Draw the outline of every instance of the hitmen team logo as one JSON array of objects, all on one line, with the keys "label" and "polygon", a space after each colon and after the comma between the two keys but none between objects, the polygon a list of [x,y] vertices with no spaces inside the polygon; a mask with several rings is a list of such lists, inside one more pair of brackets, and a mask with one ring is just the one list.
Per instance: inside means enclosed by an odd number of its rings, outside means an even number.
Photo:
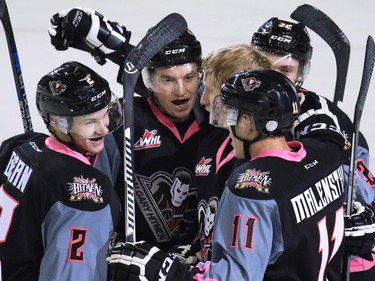
[{"label": "hitmen team logo", "polygon": [[249,77],[251,78],[246,78],[241,80],[243,86],[245,91],[252,91],[257,88],[261,85],[261,81],[260,81],[253,77]]},{"label": "hitmen team logo", "polygon": [[157,130],[152,130],[150,131],[148,130],[146,128],[142,138],[139,139],[134,145],[134,150],[148,149],[149,148],[160,147],[161,143],[160,135],[157,135]]},{"label": "hitmen team logo", "polygon": [[49,82],[49,85],[51,92],[54,96],[58,96],[59,95],[66,90],[67,86],[66,85],[61,83],[61,81],[57,80],[59,81],[53,81]]},{"label": "hitmen team logo", "polygon": [[204,260],[210,259],[211,251],[211,244],[213,236],[214,226],[215,217],[217,212],[219,199],[215,196],[210,198],[209,202],[204,201],[206,200],[201,200],[198,205],[198,218],[200,230],[199,229],[200,234],[200,238],[202,249],[202,255],[204,258]]},{"label": "hitmen team logo", "polygon": [[272,178],[270,177],[270,173],[268,172],[257,171],[253,169],[248,169],[244,173],[239,175],[238,178],[235,188],[239,189],[243,189],[247,187],[254,187],[257,191],[265,193],[269,193],[269,186],[270,186],[272,182]]},{"label": "hitmen team logo", "polygon": [[95,178],[91,180],[90,179],[86,179],[82,176],[80,177],[74,177],[72,183],[68,183],[69,187],[70,195],[70,200],[73,201],[81,201],[85,199],[93,200],[96,203],[103,203],[103,199],[102,195],[103,191],[100,185],[97,184]]},{"label": "hitmen team logo", "polygon": [[190,231],[197,221],[197,190],[194,184],[194,177],[188,170],[181,168],[176,168],[172,174],[161,172],[156,173],[150,176],[146,176],[136,175],[136,197],[137,203],[149,225],[154,234],[155,239],[159,242],[168,242],[173,237],[183,237],[189,235]]}]

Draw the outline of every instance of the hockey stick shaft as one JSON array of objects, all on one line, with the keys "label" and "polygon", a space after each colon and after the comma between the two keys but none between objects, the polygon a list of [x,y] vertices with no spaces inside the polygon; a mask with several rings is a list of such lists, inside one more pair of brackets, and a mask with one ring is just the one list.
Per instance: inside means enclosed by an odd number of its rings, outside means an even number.
[{"label": "hockey stick shaft", "polygon": [[[345,214],[350,217],[352,213],[354,190],[355,192],[355,174],[357,159],[357,152],[359,136],[359,131],[360,123],[369,87],[371,79],[375,61],[375,46],[373,38],[370,36],[368,36],[366,47],[365,58],[361,84],[358,96],[355,107],[353,123],[353,128],[352,145],[348,181],[347,198],[346,205],[347,203]],[[342,280],[348,281],[350,278],[350,255],[344,255],[343,272],[343,276]]]},{"label": "hockey stick shaft", "polygon": [[5,0],[0,0],[0,19],[2,23],[4,29],[8,47],[12,68],[14,80],[16,88],[18,101],[24,129],[25,132],[32,132],[33,130],[30,112],[24,85],[22,73],[17,49],[14,35],[7,6]]},{"label": "hockey stick shaft", "polygon": [[335,55],[336,65],[336,80],[334,96],[333,100],[335,104],[341,107],[343,101],[345,88],[350,56],[350,44],[348,39],[341,29],[337,26],[335,22],[324,13],[318,9],[308,4],[300,5],[291,15],[291,18],[298,21],[318,34],[330,47]]},{"label": "hockey stick shaft", "polygon": [[124,63],[123,79],[124,83],[124,97],[123,101],[124,115],[124,156],[125,194],[124,198],[125,214],[125,235],[126,241],[131,242],[136,241],[135,214],[134,177],[134,122],[133,99],[134,91],[140,72],[155,54],[181,35],[187,30],[187,24],[184,18],[180,15],[176,13],[172,13],[160,21],[157,25],[150,29],[146,35],[127,57]]}]

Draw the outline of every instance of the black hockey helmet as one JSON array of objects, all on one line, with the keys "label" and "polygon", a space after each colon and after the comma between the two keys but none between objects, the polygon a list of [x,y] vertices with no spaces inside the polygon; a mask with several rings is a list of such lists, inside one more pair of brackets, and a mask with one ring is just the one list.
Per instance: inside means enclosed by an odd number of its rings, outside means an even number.
[{"label": "black hockey helmet", "polygon": [[196,38],[194,34],[189,30],[188,30],[181,35],[156,54],[147,64],[142,71],[142,78],[144,83],[147,88],[153,92],[157,92],[159,91],[157,83],[153,83],[153,75],[156,68],[166,68],[170,67],[186,65],[188,67],[193,67],[187,64],[196,63],[197,65],[197,69],[200,77],[201,77],[202,51],[200,42]]},{"label": "black hockey helmet", "polygon": [[221,100],[228,108],[237,109],[236,116],[232,116],[236,123],[240,116],[244,113],[253,115],[256,129],[266,135],[272,136],[284,134],[289,131],[300,112],[300,104],[295,85],[284,75],[274,70],[254,70],[252,71],[243,71],[231,76],[221,88]]},{"label": "black hockey helmet", "polygon": [[194,34],[188,29],[186,32],[170,43],[164,48],[160,51],[150,60],[146,66],[146,68],[165,67],[185,64],[188,63],[197,63],[200,67],[202,59],[202,51],[200,42],[196,38]]},{"label": "black hockey helmet", "polygon": [[278,19],[277,17],[273,17],[264,23],[252,36],[251,45],[265,51],[284,54],[286,53],[292,55],[305,64],[311,60],[313,47],[311,45],[310,37],[306,28],[302,23],[294,23]]},{"label": "black hockey helmet", "polygon": [[112,92],[107,81],[91,69],[84,65],[78,62],[66,62],[59,67],[53,70],[41,78],[37,86],[36,97],[36,103],[37,109],[49,130],[51,128],[50,119],[51,115],[63,117],[72,117],[85,115],[96,112],[108,106],[109,113],[114,113],[109,117],[114,117],[115,124],[118,128],[122,121],[121,108],[116,97]]}]

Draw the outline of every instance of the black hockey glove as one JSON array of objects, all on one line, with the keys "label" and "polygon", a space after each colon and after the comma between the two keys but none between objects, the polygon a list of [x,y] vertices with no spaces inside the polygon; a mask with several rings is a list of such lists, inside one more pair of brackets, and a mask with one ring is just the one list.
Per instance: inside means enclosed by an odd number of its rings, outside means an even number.
[{"label": "black hockey glove", "polygon": [[172,254],[178,258],[182,263],[191,265],[195,265],[200,261],[202,260],[202,255],[200,245],[200,240],[198,239],[197,238],[193,244],[183,245],[175,247],[172,251]]},{"label": "black hockey glove", "polygon": [[51,39],[51,44],[58,50],[65,50],[70,47],[82,50],[90,53],[101,66],[106,62],[106,58],[111,60],[120,65],[122,62],[131,34],[125,27],[115,22],[111,22],[98,12],[88,8],[74,8],[64,10],[52,16],[51,20],[51,24],[48,31]]},{"label": "black hockey glove", "polygon": [[340,148],[344,148],[345,144],[345,139],[339,125],[337,117],[333,112],[332,103],[323,97],[319,96],[312,92],[306,91],[308,92],[299,92],[299,96],[301,101],[301,112],[297,119],[294,123],[291,131],[295,140],[299,140],[306,137],[315,138],[323,141],[328,140],[337,144]]},{"label": "black hockey glove", "polygon": [[[143,241],[139,242],[131,243],[117,243],[110,251],[107,258],[110,268],[112,277],[112,281],[122,281],[126,280],[130,281],[149,280],[167,280],[168,273],[172,274],[176,268],[176,266],[181,264],[178,259],[172,255],[165,252],[156,247],[149,244]],[[172,276],[169,280],[173,280]]]},{"label": "black hockey glove", "polygon": [[375,245],[375,209],[373,206],[365,204],[355,201],[353,204],[353,209],[351,217],[345,216],[345,251],[349,254],[358,256],[367,260],[372,261],[373,259],[371,254],[373,249]]}]

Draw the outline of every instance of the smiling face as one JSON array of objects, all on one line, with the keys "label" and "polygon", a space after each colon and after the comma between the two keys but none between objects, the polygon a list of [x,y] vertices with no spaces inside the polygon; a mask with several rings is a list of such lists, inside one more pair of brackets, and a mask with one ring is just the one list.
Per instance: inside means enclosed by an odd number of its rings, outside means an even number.
[{"label": "smiling face", "polygon": [[161,68],[155,68],[151,79],[153,94],[160,110],[168,116],[172,121],[181,122],[189,118],[191,112],[196,101],[200,77],[197,65],[193,63],[186,64],[177,66]]},{"label": "smiling face", "polygon": [[92,153],[97,153],[101,151],[104,147],[104,135],[108,134],[109,130],[108,129],[109,122],[108,107],[105,107],[99,111],[89,114],[81,116],[73,117],[72,123],[72,127],[70,130],[70,135],[73,139],[74,143],[79,149]]}]

